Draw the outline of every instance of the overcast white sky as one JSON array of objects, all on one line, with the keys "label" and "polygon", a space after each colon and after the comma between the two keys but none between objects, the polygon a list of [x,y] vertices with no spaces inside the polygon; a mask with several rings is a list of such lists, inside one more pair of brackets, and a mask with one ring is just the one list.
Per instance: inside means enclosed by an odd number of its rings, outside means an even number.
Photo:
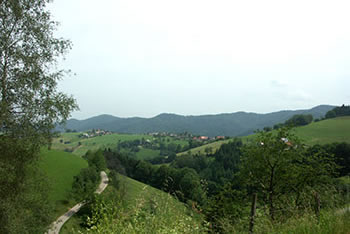
[{"label": "overcast white sky", "polygon": [[49,6],[54,19],[61,23],[57,35],[73,41],[73,48],[61,65],[65,68],[70,69],[77,75],[64,79],[59,85],[60,89],[76,98],[81,110],[72,114],[74,118],[82,119],[102,114],[110,114],[122,117],[152,117],[163,112],[190,115],[225,113],[244,111],[263,113],[287,109],[297,109],[308,108],[321,104],[349,104],[350,98],[350,13],[350,1],[328,0],[295,0],[291,1],[277,0],[171,0],[57,0]]}]

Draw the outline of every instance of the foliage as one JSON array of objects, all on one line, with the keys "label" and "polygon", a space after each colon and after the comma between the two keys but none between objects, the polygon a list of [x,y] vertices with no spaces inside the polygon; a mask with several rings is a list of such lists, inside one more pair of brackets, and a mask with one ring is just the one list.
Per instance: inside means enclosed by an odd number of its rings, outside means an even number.
[{"label": "foliage", "polygon": [[231,183],[227,183],[220,189],[218,193],[210,197],[207,205],[204,210],[206,216],[206,220],[212,224],[212,229],[215,233],[217,232],[222,233],[225,229],[225,225],[232,225],[237,224],[239,220],[243,217],[248,217],[247,200],[246,202],[247,195],[245,190],[239,190],[235,189],[235,185]]},{"label": "foliage", "polygon": [[344,143],[335,143],[323,145],[316,145],[310,148],[313,152],[321,151],[325,151],[334,156],[335,161],[339,167],[337,169],[339,176],[343,176],[350,175],[350,144],[348,143],[342,142]]},{"label": "foliage", "polygon": [[15,1],[1,1],[0,10],[0,33],[1,41],[0,45],[1,57],[0,63],[1,79],[0,91],[1,95],[0,106],[0,127],[3,135],[24,137],[33,136],[39,139],[43,136],[50,135],[50,131],[56,123],[69,118],[69,113],[77,107],[73,98],[57,91],[57,81],[61,79],[65,71],[52,71],[57,63],[58,56],[65,54],[70,47],[70,42],[62,39],[57,39],[53,37],[53,32],[56,28],[57,23],[50,21],[50,14],[46,9],[47,0],[17,0]]},{"label": "foliage", "polygon": [[294,204],[295,208],[301,208],[307,206],[309,200],[303,199],[305,195],[323,191],[325,186],[329,184],[335,168],[335,165],[332,157],[325,152],[311,152],[307,153],[300,140],[292,134],[290,130],[283,128],[278,130],[275,134],[271,133],[261,132],[254,143],[246,147],[243,154],[240,175],[242,180],[250,191],[255,191],[259,193],[259,198],[268,206],[270,218],[275,221],[277,211],[286,213],[287,204]]},{"label": "foliage", "polygon": [[74,181],[72,185],[72,193],[74,197],[78,200],[82,200],[91,197],[97,186],[100,180],[100,172],[106,169],[106,162],[102,152],[103,151],[99,150],[95,152],[88,151],[84,157],[88,162],[88,168],[83,168],[78,175],[74,177]]},{"label": "foliage", "polygon": [[120,173],[124,172],[127,176],[175,195],[182,201],[192,200],[198,203],[204,203],[205,201],[206,193],[200,178],[195,170],[187,168],[178,169],[166,166],[157,167],[147,162],[133,159],[119,153],[106,150],[104,153],[106,159],[107,165],[110,170],[115,170]]},{"label": "foliage", "polygon": [[[51,131],[55,124],[68,118],[71,111],[77,108],[74,99],[62,93],[57,91],[57,81],[63,77],[64,72],[56,69],[58,58],[70,49],[70,42],[62,39],[58,39],[53,36],[57,23],[51,21],[47,6],[48,0],[17,0],[13,1],[0,1],[0,74],[1,78],[0,87],[0,150],[1,154],[0,161],[0,176],[1,180],[0,193],[0,213],[1,233],[23,233],[27,232],[36,233],[46,225],[49,217],[46,211],[46,204],[45,199],[39,202],[44,190],[44,180],[36,186],[32,186],[33,178],[37,178],[38,156],[41,145],[47,144],[52,135]],[[13,218],[12,213],[21,218]]]},{"label": "foliage", "polygon": [[[285,234],[311,234],[315,233],[324,234],[348,234],[350,229],[350,212],[344,212],[340,213],[338,209],[332,209],[321,211],[320,218],[315,216],[312,211],[307,212],[303,214],[294,213],[296,214],[285,222],[273,222],[259,210],[257,210],[257,217],[256,222],[254,228],[254,233],[258,233]],[[234,224],[230,223],[228,219],[223,219],[221,222],[223,229],[221,233],[229,234],[234,233],[249,233],[246,227],[248,226],[247,220],[242,219],[238,222]]]},{"label": "foliage", "polygon": [[85,155],[84,158],[88,161],[89,167],[94,167],[98,173],[99,172],[102,171],[106,169],[106,164],[104,156],[102,150],[98,150],[95,152],[88,151]]},{"label": "foliage", "polygon": [[299,126],[303,126],[311,123],[313,119],[313,116],[311,115],[305,115],[299,114],[301,115],[295,115],[293,116],[285,122],[285,125],[288,126],[295,126],[293,127]]},{"label": "foliage", "polygon": [[92,207],[92,215],[86,219],[88,224],[87,233],[152,233],[202,233],[206,232],[207,228],[196,221],[194,217],[187,214],[185,206],[184,210],[178,209],[173,202],[173,198],[169,195],[147,199],[142,192],[136,200],[135,204],[126,211],[123,207],[122,204],[117,201],[106,200],[102,198],[96,199]]},{"label": "foliage", "polygon": [[77,176],[74,176],[74,180],[72,186],[72,193],[73,195],[78,201],[83,200],[91,196],[95,190],[100,180],[100,178],[99,174],[94,167],[89,167],[87,168],[83,168]]},{"label": "foliage", "polygon": [[52,220],[52,208],[48,199],[48,182],[44,174],[37,170],[37,161],[32,161],[32,157],[26,157],[33,154],[32,149],[24,139],[8,139],[0,138],[1,157],[0,164],[0,219],[1,223],[0,228],[0,233],[39,233],[44,231],[46,226]]}]

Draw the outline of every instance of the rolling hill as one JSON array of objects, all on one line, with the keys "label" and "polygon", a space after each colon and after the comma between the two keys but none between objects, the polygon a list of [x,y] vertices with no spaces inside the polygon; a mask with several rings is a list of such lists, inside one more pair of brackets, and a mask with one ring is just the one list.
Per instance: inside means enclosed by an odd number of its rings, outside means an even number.
[{"label": "rolling hill", "polygon": [[296,135],[305,141],[305,143],[310,145],[319,144],[324,144],[336,142],[345,142],[350,143],[350,115],[345,117],[341,117],[315,122],[309,125],[297,128],[295,130]]},{"label": "rolling hill", "polygon": [[[65,128],[71,129],[79,131],[84,131],[92,129],[102,129],[122,133],[137,133],[160,132],[169,132],[176,133],[189,132],[195,135],[216,136],[243,136],[251,134],[257,129],[261,129],[267,126],[271,126],[285,121],[296,114],[311,114],[315,118],[319,118],[325,115],[325,113],[333,108],[333,106],[325,105],[321,105],[310,109],[304,110],[282,111],[265,114],[250,113],[244,112],[240,112],[225,114],[212,115],[190,116],[185,116],[173,114],[161,114],[152,118],[121,118],[108,115],[102,115],[83,120],[72,119],[68,120]],[[57,130],[64,130],[64,126],[58,126]]]},{"label": "rolling hill", "polygon": [[[306,126],[298,127],[294,129],[295,134],[299,137],[308,145],[322,144],[326,144],[336,142],[343,142],[350,143],[350,115],[345,117],[341,117],[330,119],[323,120],[318,122],[314,122]],[[205,149],[210,147],[214,153],[221,145],[230,141],[231,140],[226,140],[222,141],[215,142],[205,145],[177,154],[179,156],[186,154],[191,150],[191,154],[205,154]],[[255,135],[250,135],[240,138],[245,142],[250,139],[254,138]]]},{"label": "rolling hill", "polygon": [[[119,216],[118,222],[115,222],[114,233],[169,233],[164,231],[160,232],[159,229],[173,230],[177,231],[172,233],[183,233],[183,226],[188,226],[190,230],[197,226],[201,226],[203,217],[192,210],[185,204],[179,201],[169,194],[145,184],[125,176],[119,175],[120,183],[120,187],[117,191],[113,186],[108,186],[104,193],[100,195],[108,202],[118,197],[122,197],[118,208]],[[80,224],[84,221],[84,215],[82,210],[75,215],[65,224],[61,230],[62,234],[78,233],[77,231],[83,232],[87,230],[83,230]],[[199,233],[197,232],[188,232],[191,233]],[[135,220],[132,222],[129,220]],[[141,229],[135,232],[139,228]]]}]

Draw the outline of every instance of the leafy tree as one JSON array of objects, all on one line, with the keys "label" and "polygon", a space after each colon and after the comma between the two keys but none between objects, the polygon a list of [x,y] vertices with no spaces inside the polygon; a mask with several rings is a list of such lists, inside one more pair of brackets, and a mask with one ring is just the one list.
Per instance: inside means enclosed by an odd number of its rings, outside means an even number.
[{"label": "leafy tree", "polygon": [[230,183],[226,183],[219,191],[216,195],[212,196],[208,200],[208,204],[205,210],[206,219],[212,224],[212,228],[214,231],[214,233],[225,233],[222,226],[225,226],[225,222],[228,222],[234,226],[234,222],[244,217],[248,216],[246,208],[247,204],[246,200],[247,196],[246,192],[234,189],[234,185]]},{"label": "leafy tree", "polygon": [[99,174],[94,167],[89,167],[87,168],[83,168],[78,175],[74,177],[74,180],[72,186],[72,192],[74,197],[78,200],[82,200],[92,195],[96,188],[100,178]]},{"label": "leafy tree", "polygon": [[205,192],[202,187],[200,182],[200,178],[196,172],[195,170],[188,168],[184,168],[180,171],[183,175],[180,181],[179,185],[181,189],[181,191],[184,195],[184,198],[192,200],[198,202],[202,204],[206,201],[206,196]]},{"label": "leafy tree", "polygon": [[[58,58],[69,50],[71,46],[71,42],[61,39],[57,39],[52,35],[58,23],[51,21],[47,6],[48,0],[6,0],[0,2],[0,75],[1,79],[0,86],[0,175],[0,233],[39,233],[43,231],[44,225],[42,220],[47,220],[48,215],[45,206],[46,202],[31,203],[20,198],[41,196],[42,188],[38,185],[27,191],[26,187],[31,184],[37,172],[38,153],[42,145],[46,144],[50,141],[55,124],[68,118],[71,111],[77,108],[73,98],[57,91],[57,83],[64,75],[66,71],[56,70]],[[27,220],[35,208],[36,218],[26,222],[11,218],[15,213],[23,215],[20,220]],[[14,207],[12,210],[7,207]]]},{"label": "leafy tree", "polygon": [[331,156],[327,154],[307,152],[299,139],[293,135],[289,129],[285,128],[280,128],[277,133],[267,132],[260,132],[254,144],[247,146],[244,150],[241,162],[241,168],[240,173],[242,181],[246,184],[248,189],[259,193],[259,195],[268,206],[271,219],[274,220],[277,210],[282,210],[285,205],[291,203],[286,201],[294,200],[295,206],[300,206],[300,199],[301,195],[306,189],[310,188],[315,190],[328,182],[335,168],[335,165]]},{"label": "leafy tree", "polygon": [[333,110],[331,110],[327,112],[325,116],[326,119],[335,118],[336,116],[336,112]]},{"label": "leafy tree", "polygon": [[97,171],[98,172],[102,171],[106,169],[106,162],[104,157],[103,152],[102,150],[99,150],[93,153],[90,151],[88,151],[84,157],[87,159],[89,166],[90,167],[94,167]]}]

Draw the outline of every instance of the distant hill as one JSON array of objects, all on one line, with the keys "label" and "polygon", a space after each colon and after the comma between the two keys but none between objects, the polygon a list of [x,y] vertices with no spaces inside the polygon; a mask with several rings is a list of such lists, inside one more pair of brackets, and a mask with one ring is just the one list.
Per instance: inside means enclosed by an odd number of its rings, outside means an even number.
[{"label": "distant hill", "polygon": [[[184,116],[173,114],[161,114],[152,118],[121,118],[108,115],[102,115],[83,120],[71,119],[67,121],[66,128],[79,131],[84,131],[92,129],[102,129],[122,133],[137,133],[160,132],[168,132],[177,133],[188,132],[195,135],[216,136],[243,136],[251,134],[257,129],[261,129],[267,126],[271,127],[276,124],[284,122],[295,114],[311,114],[315,118],[323,117],[327,111],[331,110],[335,106],[325,105],[321,105],[311,109],[303,110],[289,110],[263,114],[240,112],[224,114],[195,116]],[[62,126],[56,130],[63,130]]]},{"label": "distant hill", "polygon": [[[344,117],[340,117],[314,122],[308,125],[294,128],[294,132],[297,137],[301,138],[305,144],[310,145],[321,144],[328,144],[338,142],[345,142],[350,144],[350,116],[346,116]],[[232,139],[228,139],[230,140],[218,141],[211,143],[176,154],[179,156],[187,154],[190,150],[192,155],[197,154],[206,154],[205,149],[210,147],[213,153],[220,148],[222,144],[229,143],[227,142],[232,141]],[[253,135],[247,136],[241,138],[245,144],[249,140],[255,139],[253,138],[257,135]]]}]

